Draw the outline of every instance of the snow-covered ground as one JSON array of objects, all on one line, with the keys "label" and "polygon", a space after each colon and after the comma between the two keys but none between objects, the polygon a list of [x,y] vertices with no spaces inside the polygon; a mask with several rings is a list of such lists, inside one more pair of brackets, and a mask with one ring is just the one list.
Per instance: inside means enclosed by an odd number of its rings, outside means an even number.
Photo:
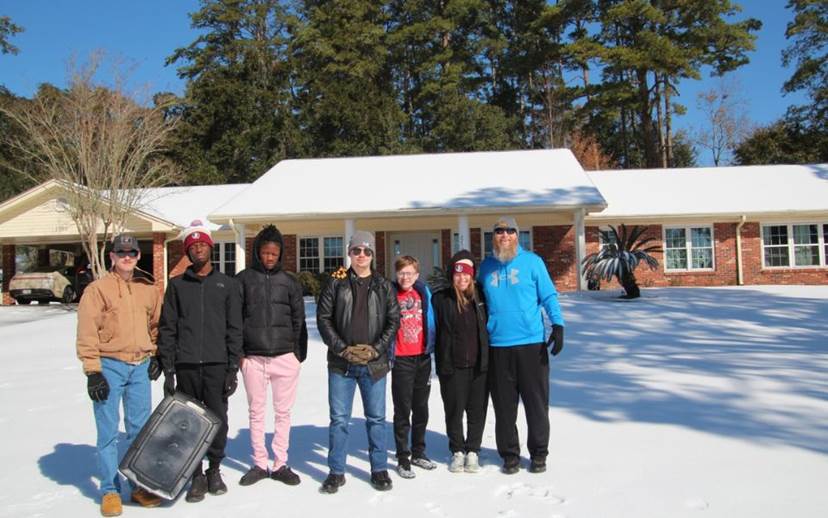
[{"label": "snow-covered ground", "polygon": [[[347,482],[337,495],[320,495],[317,490],[327,471],[327,397],[325,355],[313,318],[308,321],[311,332],[310,354],[302,373],[291,438],[290,463],[303,480],[300,486],[292,488],[267,480],[245,489],[236,483],[249,464],[249,435],[244,388],[231,398],[229,443],[223,471],[230,492],[194,505],[181,499],[152,511],[126,505],[124,516],[240,516],[473,517],[541,518],[564,517],[828,517],[828,286],[816,287],[675,288],[646,290],[640,301],[616,301],[606,292],[561,297],[568,325],[565,351],[552,362],[550,414],[552,429],[548,472],[536,476],[523,470],[512,477],[500,473],[494,438],[494,417],[490,407],[482,454],[483,470],[477,474],[450,474],[445,467],[448,451],[437,378],[431,397],[428,454],[442,465],[434,472],[418,471],[415,480],[402,480],[392,471],[394,490],[381,494],[369,487],[365,431],[358,396],[355,400]],[[47,307],[0,307],[0,516],[97,516],[98,510],[92,409],[74,350],[75,310],[54,304]],[[162,394],[160,381],[153,386],[156,403]],[[387,443],[394,454],[390,422]],[[518,424],[525,438],[523,415]]]}]

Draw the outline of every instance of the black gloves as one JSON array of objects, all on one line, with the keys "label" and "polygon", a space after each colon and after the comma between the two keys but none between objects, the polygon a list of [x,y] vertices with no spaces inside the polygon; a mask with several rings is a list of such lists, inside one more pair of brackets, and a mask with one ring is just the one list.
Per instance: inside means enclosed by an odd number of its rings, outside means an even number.
[{"label": "black gloves", "polygon": [[101,372],[95,372],[88,374],[87,388],[89,396],[92,401],[99,402],[105,401],[108,399],[109,391],[109,386],[107,381]]},{"label": "black gloves", "polygon": [[148,368],[148,375],[150,380],[154,381],[158,379],[162,373],[162,369],[161,365],[156,356],[150,357],[150,362]]},{"label": "black gloves", "polygon": [[174,372],[165,372],[165,378],[163,388],[165,396],[171,396],[175,394],[175,376]]},{"label": "black gloves", "polygon": [[223,396],[228,399],[236,390],[238,385],[237,374],[238,371],[235,369],[229,369],[226,373],[224,383],[223,392]]},{"label": "black gloves", "polygon": [[547,347],[551,347],[550,352],[553,357],[560,353],[563,348],[564,344],[564,327],[560,325],[553,324],[551,332],[547,342]]}]

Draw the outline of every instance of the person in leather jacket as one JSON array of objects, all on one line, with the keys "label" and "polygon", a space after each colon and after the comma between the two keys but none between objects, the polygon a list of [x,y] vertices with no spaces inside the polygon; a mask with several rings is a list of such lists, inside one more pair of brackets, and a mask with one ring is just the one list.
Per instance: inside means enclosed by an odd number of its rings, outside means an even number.
[{"label": "person in leather jacket", "polygon": [[355,389],[359,387],[364,409],[368,436],[372,486],[378,490],[389,490],[393,486],[387,471],[387,457],[385,433],[386,393],[386,376],[389,371],[388,353],[399,325],[400,312],[395,291],[391,283],[376,272],[373,266],[375,243],[373,234],[357,230],[349,241],[348,252],[352,267],[341,275],[333,276],[321,293],[317,308],[317,325],[323,341],[327,346],[330,423],[328,464],[330,473],[321,487],[321,492],[334,493],[345,483],[344,473],[347,453],[348,431]]}]

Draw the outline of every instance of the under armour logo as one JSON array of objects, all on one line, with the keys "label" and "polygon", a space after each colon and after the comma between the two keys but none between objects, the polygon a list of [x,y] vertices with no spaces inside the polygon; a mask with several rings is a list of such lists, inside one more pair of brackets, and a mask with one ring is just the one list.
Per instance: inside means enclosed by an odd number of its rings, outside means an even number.
[{"label": "under armour logo", "polygon": [[510,284],[515,285],[519,283],[519,269],[512,269],[508,270],[508,274],[500,272],[492,272],[491,277],[490,284],[494,287],[498,287],[501,281],[505,282],[508,278]]}]

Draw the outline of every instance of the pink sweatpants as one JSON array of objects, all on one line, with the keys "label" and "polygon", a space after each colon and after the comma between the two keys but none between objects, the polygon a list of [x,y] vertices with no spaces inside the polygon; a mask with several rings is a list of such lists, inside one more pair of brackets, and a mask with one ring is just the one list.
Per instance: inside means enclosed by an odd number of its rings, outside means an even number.
[{"label": "pink sweatpants", "polygon": [[290,428],[290,412],[295,401],[301,364],[293,354],[287,353],[276,357],[248,356],[243,359],[241,368],[249,406],[249,419],[254,465],[266,470],[269,456],[265,444],[265,422],[268,383],[271,389],[274,412],[274,433],[271,445],[274,455],[273,471],[277,470],[287,463]]}]

